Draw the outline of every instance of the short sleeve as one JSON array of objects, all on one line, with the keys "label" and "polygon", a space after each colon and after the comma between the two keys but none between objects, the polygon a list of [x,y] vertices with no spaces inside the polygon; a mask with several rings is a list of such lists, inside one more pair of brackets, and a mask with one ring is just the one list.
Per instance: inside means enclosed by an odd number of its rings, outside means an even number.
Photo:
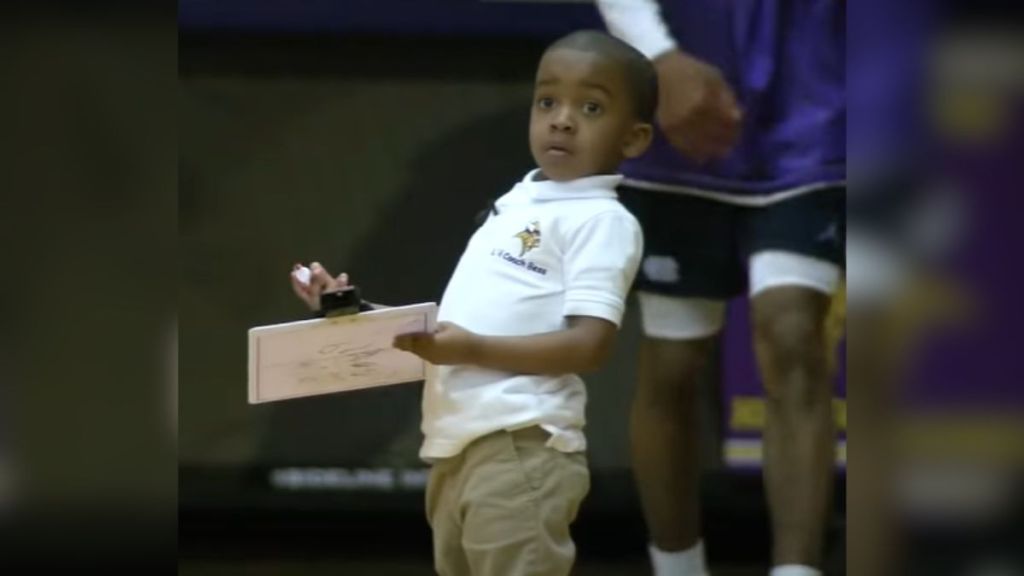
[{"label": "short sleeve", "polygon": [[619,326],[624,312],[626,299],[638,269],[643,248],[643,239],[640,226],[634,217],[624,210],[610,211],[593,216],[571,232],[564,255],[565,289],[564,316],[590,316],[605,319]]}]

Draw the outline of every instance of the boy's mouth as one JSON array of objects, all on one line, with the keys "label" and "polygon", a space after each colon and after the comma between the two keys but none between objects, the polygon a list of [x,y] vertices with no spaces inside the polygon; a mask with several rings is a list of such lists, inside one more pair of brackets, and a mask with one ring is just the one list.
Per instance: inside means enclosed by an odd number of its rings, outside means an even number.
[{"label": "boy's mouth", "polygon": [[546,150],[548,154],[556,156],[566,156],[571,154],[571,152],[568,148],[564,146],[554,145],[549,145]]}]

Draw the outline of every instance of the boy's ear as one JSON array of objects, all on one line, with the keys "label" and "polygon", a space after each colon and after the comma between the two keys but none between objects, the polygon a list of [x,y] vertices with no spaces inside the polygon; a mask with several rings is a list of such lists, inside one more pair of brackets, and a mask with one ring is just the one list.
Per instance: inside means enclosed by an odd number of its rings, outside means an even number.
[{"label": "boy's ear", "polygon": [[627,133],[623,143],[623,154],[625,158],[635,158],[644,153],[650,144],[653,138],[653,127],[650,123],[636,122]]}]

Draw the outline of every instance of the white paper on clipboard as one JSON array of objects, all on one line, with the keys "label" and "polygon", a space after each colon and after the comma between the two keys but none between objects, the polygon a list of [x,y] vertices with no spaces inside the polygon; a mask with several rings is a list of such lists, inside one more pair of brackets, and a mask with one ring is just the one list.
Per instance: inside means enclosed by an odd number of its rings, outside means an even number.
[{"label": "white paper on clipboard", "polygon": [[268,402],[424,380],[430,365],[413,354],[392,348],[393,337],[404,333],[435,330],[437,309],[436,302],[374,310],[353,315],[250,328],[248,335],[249,368],[248,399],[251,404]]}]

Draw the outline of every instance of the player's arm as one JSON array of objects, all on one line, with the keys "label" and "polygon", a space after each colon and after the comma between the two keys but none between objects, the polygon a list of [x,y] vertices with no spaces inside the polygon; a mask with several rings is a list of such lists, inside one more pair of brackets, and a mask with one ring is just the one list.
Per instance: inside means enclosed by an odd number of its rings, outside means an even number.
[{"label": "player's arm", "polygon": [[727,155],[735,145],[740,136],[742,112],[735,95],[722,74],[716,67],[678,48],[661,15],[660,6],[656,0],[597,0],[596,4],[610,33],[635,47],[652,61],[658,74],[659,86],[658,124],[669,143],[685,156],[700,163]]},{"label": "player's arm", "polygon": [[397,348],[411,352],[434,364],[469,364],[500,371],[522,374],[550,374],[587,373],[599,369],[604,363],[613,345],[617,329],[615,324],[602,318],[583,316],[569,316],[566,329],[539,334],[519,336],[491,336],[476,334],[452,323],[441,323],[436,332],[408,334],[397,337],[394,343]]}]

